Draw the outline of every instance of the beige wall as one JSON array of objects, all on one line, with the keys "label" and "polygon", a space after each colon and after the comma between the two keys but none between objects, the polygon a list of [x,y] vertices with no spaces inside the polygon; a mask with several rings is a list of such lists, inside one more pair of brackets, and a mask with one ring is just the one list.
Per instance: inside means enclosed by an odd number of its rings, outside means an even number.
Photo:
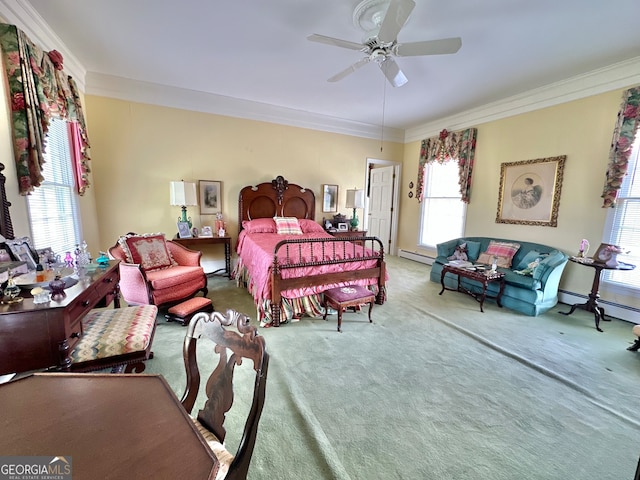
[{"label": "beige wall", "polygon": [[[367,156],[401,162],[403,155],[403,144],[385,143],[382,154],[379,141],[254,121],[123,101],[94,96],[86,96],[86,112],[91,142],[92,167],[100,231],[100,245],[103,249],[113,244],[118,236],[129,231],[144,232],[163,232],[173,237],[180,208],[169,206],[169,182],[182,179],[186,181],[215,180],[223,182],[223,213],[229,231],[236,240],[238,196],[241,187],[271,180],[280,174],[291,182],[312,189],[317,195],[324,183],[339,185],[339,209],[349,217],[349,212],[344,207],[347,188],[364,187]],[[189,207],[188,212],[197,227],[213,224],[214,216],[199,216],[198,207]],[[318,195],[316,204],[316,220],[323,217],[321,199]]]},{"label": "beige wall", "polygon": [[[381,153],[379,141],[279,125],[91,96],[85,96],[86,113],[92,148],[92,185],[80,202],[84,235],[93,253],[108,248],[120,234],[130,231],[175,233],[179,208],[169,206],[168,183],[173,180],[219,180],[223,182],[223,209],[230,233],[235,237],[237,230],[237,201],[239,190],[245,185],[268,181],[280,174],[293,182],[320,191],[322,183],[338,184],[340,211],[349,214],[343,207],[347,188],[364,187],[366,158],[375,158],[403,162],[400,198],[399,249],[422,251],[417,247],[420,207],[415,198],[408,198],[409,182],[416,181],[420,142],[401,144],[386,143]],[[607,211],[601,208],[601,194],[614,120],[620,105],[622,89],[479,125],[471,202],[468,207],[466,234],[528,240],[551,245],[570,253],[575,252],[582,238],[587,238],[595,248],[601,241]],[[547,157],[567,154],[557,228],[501,224],[495,223],[501,163]],[[0,120],[0,161],[6,165],[7,191],[17,236],[30,235],[26,218],[26,202],[17,192],[6,101]],[[584,293],[589,292],[592,274],[579,265],[568,264],[560,286],[569,292]],[[613,302],[640,307],[640,300],[607,292],[604,285],[601,292]],[[212,223],[213,217],[200,215],[196,207],[190,207],[189,213],[198,227]],[[219,250],[205,252],[205,261],[220,262]],[[321,203],[318,197],[316,219],[322,219]]]},{"label": "beige wall", "polygon": [[[471,235],[519,239],[551,245],[571,254],[576,252],[582,238],[589,239],[594,251],[601,242],[607,209],[603,209],[601,196],[608,159],[608,153],[616,117],[622,98],[622,89],[598,95],[484,124],[477,125],[478,131],[471,198],[471,202],[468,206],[465,233]],[[501,163],[557,156],[567,155],[561,193],[557,228],[495,223],[498,201]],[[400,223],[402,227],[398,247],[412,251],[422,251],[417,246],[420,207],[417,201],[407,197],[409,179],[414,181],[417,174],[420,141],[405,145],[403,187]],[[561,288],[573,292],[585,294],[590,291],[593,278],[593,270],[569,262],[562,279]],[[608,300],[627,305],[640,306],[639,300],[607,294]]]}]

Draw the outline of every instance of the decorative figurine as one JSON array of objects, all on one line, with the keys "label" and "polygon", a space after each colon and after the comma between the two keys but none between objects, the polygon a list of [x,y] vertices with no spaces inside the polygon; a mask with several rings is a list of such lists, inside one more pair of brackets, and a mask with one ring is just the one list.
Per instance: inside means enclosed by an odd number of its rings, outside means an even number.
[{"label": "decorative figurine", "polygon": [[19,296],[20,292],[20,286],[16,285],[15,281],[13,277],[13,272],[10,270],[7,284],[3,291],[2,304],[9,304],[21,302],[23,298]]},{"label": "decorative figurine", "polygon": [[100,256],[96,259],[96,263],[101,266],[108,266],[109,262],[109,259],[105,252],[101,251],[100,254]]},{"label": "decorative figurine", "polygon": [[58,300],[66,297],[66,294],[64,290],[65,286],[66,286],[65,281],[60,278],[60,275],[56,275],[54,279],[49,283],[49,287],[51,290],[51,298],[54,300]]},{"label": "decorative figurine", "polygon": [[577,256],[580,258],[588,257],[587,256],[590,246],[588,240],[584,239],[582,239],[580,243],[579,252]]}]

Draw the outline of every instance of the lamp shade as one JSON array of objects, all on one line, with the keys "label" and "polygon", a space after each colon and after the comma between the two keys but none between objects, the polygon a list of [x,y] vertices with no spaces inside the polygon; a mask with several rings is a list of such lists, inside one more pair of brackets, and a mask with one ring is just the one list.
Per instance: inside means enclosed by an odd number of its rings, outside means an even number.
[{"label": "lamp shade", "polygon": [[360,209],[364,208],[365,190],[351,189],[346,192],[347,195],[345,207],[348,208],[356,208]]},{"label": "lamp shade", "polygon": [[192,206],[197,205],[196,187],[195,183],[179,181],[172,181],[170,184],[170,205],[177,206]]}]

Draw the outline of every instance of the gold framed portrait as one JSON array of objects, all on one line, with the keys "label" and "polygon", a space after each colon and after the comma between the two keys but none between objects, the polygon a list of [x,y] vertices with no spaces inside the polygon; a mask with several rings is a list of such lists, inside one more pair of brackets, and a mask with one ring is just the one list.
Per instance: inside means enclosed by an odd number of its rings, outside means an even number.
[{"label": "gold framed portrait", "polygon": [[501,223],[544,226],[557,227],[557,222],[564,167],[566,156],[558,156],[546,158],[506,163],[501,163],[500,185],[496,223]]}]

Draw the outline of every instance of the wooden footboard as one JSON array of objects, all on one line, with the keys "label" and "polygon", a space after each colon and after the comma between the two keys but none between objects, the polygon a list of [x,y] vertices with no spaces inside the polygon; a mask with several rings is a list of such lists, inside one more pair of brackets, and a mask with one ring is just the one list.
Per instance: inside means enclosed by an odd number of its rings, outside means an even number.
[{"label": "wooden footboard", "polygon": [[[291,289],[320,286],[365,279],[376,279],[378,289],[376,304],[383,304],[386,299],[385,283],[386,275],[386,269],[384,259],[384,248],[382,242],[376,237],[364,237],[344,238],[294,239],[281,241],[275,246],[271,277],[272,286],[271,297],[271,309],[273,325],[279,327],[282,296],[281,292]],[[283,272],[288,270],[329,265],[342,265],[346,268],[356,262],[366,262],[372,265],[362,268],[290,278],[283,278]]]}]

